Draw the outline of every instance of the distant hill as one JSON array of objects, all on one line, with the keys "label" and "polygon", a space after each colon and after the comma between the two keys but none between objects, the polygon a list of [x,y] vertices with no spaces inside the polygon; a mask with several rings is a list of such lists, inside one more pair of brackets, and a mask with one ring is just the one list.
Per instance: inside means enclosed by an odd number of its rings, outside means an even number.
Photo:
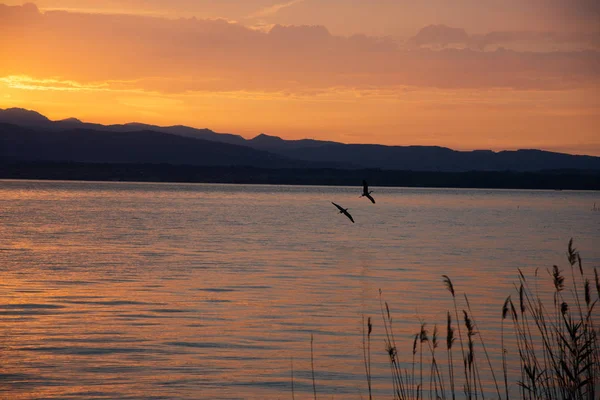
[{"label": "distant hill", "polygon": [[0,109],[0,122],[18,125],[29,126],[41,126],[46,127],[53,123],[50,119],[35,111],[18,108],[10,108],[4,110]]},{"label": "distant hill", "polygon": [[[262,144],[253,147],[259,149],[267,149],[284,157],[312,162],[322,162],[326,160],[331,160],[344,165],[352,165],[357,168],[375,168],[399,170],[455,172],[468,171],[536,171],[558,169],[600,170],[600,157],[574,155],[531,149],[494,152],[490,150],[458,151],[442,147],[430,146],[390,146],[363,144],[345,144],[330,142],[300,141],[287,141],[279,147],[273,146],[272,142],[267,146]],[[266,143],[264,137],[261,143]]]},{"label": "distant hill", "polygon": [[70,118],[56,121],[52,121],[35,111],[27,110],[19,108],[10,108],[8,109],[0,109],[0,123],[5,123],[39,129],[43,129],[51,131],[56,131],[68,129],[90,129],[99,131],[120,132],[127,132],[147,130],[173,134],[181,136],[232,144],[246,145],[246,141],[242,136],[223,133],[216,133],[209,129],[198,129],[179,125],[164,127],[134,122],[125,124],[104,125],[100,124],[83,122],[76,118]]},{"label": "distant hill", "polygon": [[[262,134],[248,140],[238,135],[215,132],[209,129],[198,129],[180,125],[163,127],[138,123],[107,125],[83,122],[75,118],[53,121],[34,111],[12,108],[4,110],[0,109],[0,122],[5,124],[0,132],[0,141],[6,149],[0,149],[1,158],[28,160],[97,162],[122,162],[126,163],[149,162],[201,165],[244,165],[274,168],[296,166],[316,168],[331,167],[347,169],[361,169],[365,168],[395,170],[455,172],[470,171],[513,171],[517,172],[565,169],[574,170],[600,170],[600,157],[574,155],[531,149],[494,152],[490,150],[460,151],[434,146],[388,146],[372,144],[347,144],[309,139],[297,140],[285,140],[276,136]],[[27,146],[19,147],[18,143],[26,138]],[[60,142],[65,148],[56,146]],[[7,148],[16,153],[11,155]]]},{"label": "distant hill", "polygon": [[292,140],[285,140],[279,137],[263,134],[259,134],[258,136],[246,141],[248,146],[259,149],[276,152],[284,152],[291,151],[295,149],[312,149],[328,145],[340,145],[345,146],[345,144],[329,141],[322,141],[310,139]]},{"label": "distant hill", "polygon": [[159,132],[146,130],[126,132],[111,132],[86,129],[70,129],[59,131],[51,131],[3,123],[0,123],[0,162],[62,162],[156,164],[216,166],[244,166],[278,168],[305,167],[307,163],[287,159],[281,156],[243,146],[191,138]]}]

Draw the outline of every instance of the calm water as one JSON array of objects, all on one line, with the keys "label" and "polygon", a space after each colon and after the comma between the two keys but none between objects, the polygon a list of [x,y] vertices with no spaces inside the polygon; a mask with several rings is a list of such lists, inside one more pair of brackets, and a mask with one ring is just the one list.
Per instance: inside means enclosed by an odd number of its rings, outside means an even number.
[{"label": "calm water", "polygon": [[[516,191],[374,188],[377,205],[358,197],[362,188],[219,185],[0,181],[0,397],[15,399],[44,398],[292,398],[291,375],[293,369],[295,398],[312,398],[310,339],[314,335],[314,368],[318,395],[326,398],[349,399],[367,396],[362,357],[361,315],[373,316],[373,375],[380,398],[391,398],[391,380],[384,348],[378,289],[389,303],[401,360],[409,362],[412,356],[412,335],[419,330],[420,321],[439,324],[445,336],[445,312],[453,303],[441,280],[442,273],[451,276],[458,293],[467,292],[480,330],[493,353],[498,351],[500,312],[505,297],[514,291],[518,267],[529,277],[539,268],[540,282],[547,283],[546,269],[556,263],[567,270],[565,253],[568,240],[573,237],[589,274],[600,262],[600,213],[591,210],[595,201],[600,208],[599,192]],[[337,213],[331,200],[351,209],[356,224]]]}]

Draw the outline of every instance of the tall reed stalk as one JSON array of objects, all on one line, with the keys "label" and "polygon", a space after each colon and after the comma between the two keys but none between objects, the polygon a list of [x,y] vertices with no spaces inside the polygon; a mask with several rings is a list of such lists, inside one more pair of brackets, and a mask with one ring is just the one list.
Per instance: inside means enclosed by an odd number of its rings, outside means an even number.
[{"label": "tall reed stalk", "polygon": [[[528,400],[564,399],[575,400],[600,400],[600,340],[594,310],[600,298],[600,280],[595,267],[593,279],[586,276],[580,255],[570,239],[567,248],[567,258],[570,268],[570,287],[566,286],[563,271],[555,264],[548,272],[552,285],[550,300],[539,293],[537,269],[532,283],[519,268],[518,283],[515,287],[519,300],[517,309],[510,294],[501,307],[500,335],[501,367],[504,384],[502,388],[497,382],[494,366],[466,295],[464,299],[465,307],[461,309],[466,336],[463,336],[459,316],[459,308],[453,283],[447,275],[442,275],[444,284],[452,296],[456,325],[453,325],[452,311],[446,310],[446,331],[447,375],[438,365],[436,350],[439,346],[437,325],[430,337],[425,322],[421,321],[419,331],[413,336],[411,368],[402,367],[393,328],[393,320],[388,303],[383,301],[381,289],[379,301],[385,336],[384,341],[391,372],[393,398],[400,400],[420,400],[425,398],[447,400],[456,400],[461,382],[465,399],[484,399],[491,396],[507,400],[511,397],[511,388],[518,388],[518,398]],[[363,356],[369,399],[373,399],[371,360],[371,336],[373,328],[370,316],[366,323],[363,315]],[[453,354],[457,330],[463,364],[462,375],[455,370]],[[511,354],[504,339],[512,330],[504,325],[511,322],[516,352]],[[311,364],[314,399],[317,395],[314,373],[313,338],[311,334]],[[494,386],[494,391],[484,388],[484,375],[488,369],[491,376],[485,383]],[[483,364],[478,362],[479,348],[486,358]],[[292,398],[294,396],[292,364]],[[514,378],[508,371],[518,372]]]},{"label": "tall reed stalk", "polygon": [[[594,318],[594,309],[600,298],[600,281],[595,267],[593,279],[586,277],[579,252],[574,248],[572,240],[568,243],[567,256],[571,271],[571,286],[567,289],[565,285],[565,276],[557,266],[548,271],[553,286],[552,299],[548,304],[539,292],[537,270],[534,287],[520,269],[516,290],[519,297],[518,309],[509,294],[501,308],[500,342],[501,354],[498,369],[502,370],[503,386],[498,384],[494,366],[466,295],[464,299],[465,308],[461,309],[466,336],[463,336],[459,317],[459,307],[453,283],[447,275],[443,275],[443,282],[452,296],[456,328],[453,324],[452,311],[447,311],[446,334],[447,374],[439,368],[435,353],[439,345],[436,325],[430,338],[425,322],[421,321],[419,332],[413,336],[412,361],[409,368],[402,368],[392,325],[393,320],[387,302],[383,302],[380,290],[380,305],[385,335],[385,346],[390,364],[393,397],[400,400],[447,399],[457,400],[457,385],[462,384],[465,399],[484,399],[489,396],[508,400],[513,395],[510,388],[518,388],[518,398],[529,400],[556,399],[585,400],[598,400],[600,396],[600,342]],[[371,320],[367,324],[368,331],[365,335],[363,318],[363,351],[369,396],[369,400],[373,398],[371,376],[370,357]],[[455,370],[453,359],[453,347],[457,330],[463,363],[462,375]],[[510,335],[511,329],[506,329],[505,322],[511,323],[517,353],[512,353],[506,348],[505,335]],[[518,371],[518,375],[513,378],[509,371]],[[493,385],[494,389],[486,389],[484,383]],[[485,362],[478,360],[483,353]],[[506,358],[511,355],[511,366]],[[424,353],[425,343],[429,351]]]},{"label": "tall reed stalk", "polygon": [[367,331],[365,334],[365,330],[364,315],[363,317],[362,325],[363,329],[362,333],[363,339],[363,355],[364,359],[365,371],[367,380],[369,395],[369,400],[372,400],[372,392],[371,369],[371,360],[370,341],[372,329],[371,317],[368,317],[367,327]]}]

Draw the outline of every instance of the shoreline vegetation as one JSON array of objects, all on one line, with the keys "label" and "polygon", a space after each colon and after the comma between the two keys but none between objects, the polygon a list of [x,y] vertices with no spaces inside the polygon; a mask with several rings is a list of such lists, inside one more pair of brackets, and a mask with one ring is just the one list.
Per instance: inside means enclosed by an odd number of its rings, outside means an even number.
[{"label": "shoreline vegetation", "polygon": [[[501,356],[491,359],[467,297],[456,292],[450,277],[442,274],[443,282],[452,297],[454,308],[447,310],[446,329],[439,329],[436,324],[432,331],[423,320],[412,341],[412,353],[408,344],[399,349],[394,334],[392,313],[380,290],[381,320],[390,372],[388,391],[397,400],[440,399],[475,399],[496,398],[500,400],[515,398],[531,400],[546,399],[595,400],[600,397],[600,343],[598,322],[594,320],[595,308],[600,298],[600,284],[597,268],[593,267],[593,277],[586,277],[579,252],[574,248],[572,239],[568,243],[567,257],[570,268],[562,270],[556,265],[547,270],[552,286],[548,287],[546,278],[539,282],[542,271],[536,270],[535,277],[526,277],[519,268],[515,292],[507,297],[502,307],[498,307],[498,316],[501,320],[500,336]],[[372,317],[362,318],[362,347],[366,385],[369,400],[373,399],[371,364],[373,323]],[[313,397],[317,399],[318,383]],[[311,337],[311,367],[312,363],[312,335]],[[512,346],[506,343],[512,339]]]},{"label": "shoreline vegetation", "polygon": [[281,168],[277,169],[252,167],[226,166],[201,166],[158,164],[117,164],[54,162],[18,162],[16,163],[0,163],[0,179],[72,180],[91,181],[158,182],[189,183],[275,184],[298,185],[327,185],[338,186],[355,185],[365,179],[376,186],[450,188],[525,189],[566,190],[600,190],[600,171],[586,170],[553,170],[533,172],[493,171],[450,172],[410,171],[373,169],[296,168]]}]

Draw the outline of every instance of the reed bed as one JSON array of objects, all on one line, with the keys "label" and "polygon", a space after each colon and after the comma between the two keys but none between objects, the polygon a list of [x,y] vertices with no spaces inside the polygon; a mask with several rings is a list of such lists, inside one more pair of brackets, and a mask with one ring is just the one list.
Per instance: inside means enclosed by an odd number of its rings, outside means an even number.
[{"label": "reed bed", "polygon": [[[516,287],[517,301],[508,296],[498,314],[501,319],[501,365],[494,366],[482,336],[479,331],[466,294],[460,306],[451,278],[443,274],[443,281],[453,300],[453,309],[447,311],[445,344],[441,339],[436,325],[431,333],[423,321],[415,334],[412,345],[412,358],[409,368],[401,366],[393,328],[393,321],[388,304],[380,298],[386,350],[390,365],[394,399],[467,399],[490,398],[507,399],[511,397],[509,387],[516,383],[519,399],[552,399],[597,400],[600,396],[600,343],[594,319],[594,309],[600,297],[600,283],[596,267],[593,278],[585,276],[580,253],[574,248],[572,239],[568,243],[567,256],[570,272],[570,288],[564,286],[567,278],[562,270],[555,266],[548,270],[553,291],[551,304],[545,303],[540,295],[537,270],[533,279],[526,278],[520,269]],[[518,369],[517,382],[509,382],[505,335],[511,335],[517,346],[518,357],[514,358],[518,364],[509,367]],[[363,342],[369,344],[364,348],[369,394],[371,399],[370,370],[370,337],[372,329],[369,318],[367,332]],[[447,366],[440,366],[436,352],[445,350]],[[481,377],[485,370],[491,378],[486,391]]]},{"label": "reed bed", "polygon": [[[540,278],[537,269],[534,277],[528,278],[519,270],[515,292],[507,297],[499,310],[501,356],[491,359],[466,295],[458,296],[450,277],[442,274],[442,281],[452,298],[453,308],[446,312],[444,341],[436,324],[431,331],[422,320],[412,339],[412,351],[399,352],[393,327],[393,319],[388,303],[384,301],[380,290],[380,304],[386,352],[389,363],[393,398],[401,400],[440,399],[474,399],[497,398],[501,400],[512,398],[532,400],[550,399],[595,400],[600,399],[600,346],[598,324],[594,319],[594,310],[600,298],[600,284],[597,268],[593,269],[593,278],[585,275],[581,257],[570,239],[567,251],[567,274],[556,265],[548,270],[547,291],[540,290]],[[369,400],[373,399],[371,368],[371,340],[373,325],[370,317],[363,321],[362,342],[364,367]],[[410,360],[399,358],[410,353]],[[507,342],[511,342],[510,357]],[[313,385],[315,399],[318,392]],[[444,357],[439,357],[440,352],[445,352]]]}]

